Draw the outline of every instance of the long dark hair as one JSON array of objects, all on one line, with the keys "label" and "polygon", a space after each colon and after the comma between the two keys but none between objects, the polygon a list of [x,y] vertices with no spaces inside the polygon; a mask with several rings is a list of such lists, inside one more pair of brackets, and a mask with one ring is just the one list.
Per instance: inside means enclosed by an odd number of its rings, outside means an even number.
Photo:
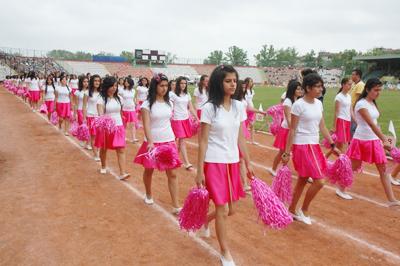
[{"label": "long dark hair", "polygon": [[[156,100],[157,92],[157,86],[163,81],[167,81],[168,83],[168,77],[161,73],[158,73],[151,79],[149,88],[148,93],[147,100],[149,103],[149,107],[151,111],[152,106]],[[169,96],[168,90],[163,98],[165,102],[169,105],[170,105]]]},{"label": "long dark hair", "polygon": [[207,75],[201,75],[198,85],[198,87],[200,94],[203,94],[203,89],[206,89],[207,92],[208,88],[208,87],[204,85],[204,80],[209,76]]},{"label": "long dark hair", "polygon": [[[187,79],[185,77],[181,76],[176,79],[176,86],[175,93],[178,97],[183,92],[185,94],[187,94],[188,90]],[[180,85],[181,81],[186,81],[186,85],[184,89],[182,90]]]},{"label": "long dark hair", "polygon": [[301,84],[297,79],[293,79],[289,81],[287,88],[286,94],[286,98],[290,99],[293,104],[295,101],[295,95],[297,88],[298,87],[300,86],[301,88]]},{"label": "long dark hair", "polygon": [[324,83],[322,79],[318,73],[312,72],[303,77],[303,81],[302,86],[305,94],[309,93],[308,92],[306,88],[308,87],[312,88],[314,86],[319,83],[323,83],[322,84],[323,87]]},{"label": "long dark hair", "polygon": [[237,87],[233,96],[233,99],[240,101],[242,101],[245,97],[245,90],[243,90],[242,86],[244,83],[244,81],[242,80],[238,80],[237,85]]},{"label": "long dark hair", "polygon": [[138,83],[139,86],[143,86],[143,80],[145,79],[147,82],[146,87],[149,88],[149,83],[150,83],[147,77],[144,77],[140,78],[140,79]]},{"label": "long dark hair", "polygon": [[172,83],[175,82],[175,90],[176,88],[176,80],[172,79],[173,80],[169,80],[168,85],[168,92],[172,91]]},{"label": "long dark hair", "polygon": [[89,84],[89,97],[92,97],[94,90],[95,90],[94,85],[94,81],[97,77],[98,78],[100,79],[100,85],[98,89],[98,92],[101,88],[101,78],[99,75],[95,74],[90,77]]},{"label": "long dark hair", "polygon": [[45,94],[47,94],[47,89],[49,84],[50,85],[49,83],[48,85],[48,81],[51,80],[51,85],[53,88],[55,91],[54,81],[52,77],[51,76],[50,74],[46,79],[45,86]]},{"label": "long dark hair", "polygon": [[[64,75],[60,76],[59,80],[60,78],[60,84],[62,79],[63,80],[65,78],[67,82],[67,76],[65,75]],[[68,90],[69,93],[70,91],[70,89],[66,81],[66,85],[65,85]]]},{"label": "long dark hair", "polygon": [[85,76],[83,75],[79,77],[78,84],[78,90],[81,91],[83,90],[83,83],[86,78],[87,80],[89,79]]},{"label": "long dark hair", "polygon": [[[354,106],[354,108],[358,101],[359,101],[362,99],[366,98],[368,94],[374,87],[378,86],[382,86],[384,84],[377,78],[371,78],[369,79],[368,79],[362,92],[358,99],[356,101]],[[375,100],[373,100],[373,102],[377,108],[377,104]]]},{"label": "long dark hair", "polygon": [[346,77],[342,79],[341,82],[341,87],[337,93],[338,94],[342,92],[343,91],[343,87],[350,79],[347,77]]},{"label": "long dark hair", "polygon": [[223,82],[225,78],[228,73],[234,73],[236,76],[237,81],[239,78],[238,72],[235,70],[233,66],[229,65],[222,65],[217,67],[213,70],[213,71],[210,76],[209,83],[209,97],[208,102],[212,104],[213,104],[215,112],[219,106],[223,103],[225,92],[224,94],[224,89]]},{"label": "long dark hair", "polygon": [[28,75],[28,76],[31,80],[34,79],[36,80],[37,78],[37,76],[35,72],[33,71],[31,71]]},{"label": "long dark hair", "polygon": [[[132,79],[128,77],[127,76],[124,80],[124,85],[123,83],[124,89],[132,90],[134,86],[134,83],[133,79]],[[129,82],[127,83],[129,84],[127,88],[125,85],[125,82]]]},{"label": "long dark hair", "polygon": [[[107,91],[117,83],[117,79],[115,77],[111,76],[105,78],[104,79],[101,85],[101,89],[100,94],[104,101],[104,112],[106,112],[106,108],[107,102],[109,97]],[[116,89],[116,90],[113,95],[113,96],[121,106],[122,109],[122,106],[121,101],[118,95],[118,89]]]},{"label": "long dark hair", "polygon": [[244,82],[246,85],[246,92],[247,90],[247,89],[250,83],[250,81],[253,82],[252,88],[251,86],[250,91],[250,93],[253,94],[253,89],[254,83],[253,81],[252,78],[248,77],[246,78],[245,78]]}]

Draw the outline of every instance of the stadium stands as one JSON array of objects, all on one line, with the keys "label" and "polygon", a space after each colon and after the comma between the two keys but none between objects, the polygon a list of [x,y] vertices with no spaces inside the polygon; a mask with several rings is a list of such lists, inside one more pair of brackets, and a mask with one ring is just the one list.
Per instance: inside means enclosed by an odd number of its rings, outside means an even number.
[{"label": "stadium stands", "polygon": [[265,67],[264,70],[266,74],[267,82],[269,85],[280,86],[286,86],[289,80],[292,79],[300,78],[301,76],[300,74],[301,68],[289,67]]},{"label": "stadium stands", "polygon": [[12,75],[16,75],[17,73],[12,69],[8,66],[0,63],[0,81],[1,81],[5,80],[6,76]]},{"label": "stadium stands", "polygon": [[193,68],[194,68],[199,75],[207,75],[209,76],[216,66],[217,65],[206,65],[197,64],[193,65],[189,65]]},{"label": "stadium stands", "polygon": [[151,69],[147,67],[133,67],[131,64],[127,63],[114,63],[103,62],[99,63],[102,64],[112,75],[116,74],[119,76],[126,76],[130,75],[133,77],[144,77],[151,78],[153,74],[153,73]]},{"label": "stadium stands", "polygon": [[27,73],[30,71],[34,71],[44,73],[59,71],[64,71],[52,58],[42,57],[26,57],[2,54],[0,56],[0,60],[14,70],[19,73]]},{"label": "stadium stands", "polygon": [[79,75],[88,73],[88,72],[93,74],[95,73],[101,76],[104,76],[112,74],[107,70],[105,66],[100,63],[96,62],[84,61],[76,61],[60,60],[55,61],[67,71],[67,72]]},{"label": "stadium stands", "polygon": [[239,76],[240,79],[244,79],[247,77],[248,77],[252,78],[254,83],[259,84],[264,84],[266,81],[265,75],[261,69],[254,67],[235,67],[238,72]]},{"label": "stadium stands", "polygon": [[153,73],[162,73],[166,75],[169,79],[174,79],[180,76],[183,76],[188,78],[192,80],[198,79],[199,75],[199,74],[194,68],[189,65],[169,65],[166,67],[153,67],[152,69]]}]

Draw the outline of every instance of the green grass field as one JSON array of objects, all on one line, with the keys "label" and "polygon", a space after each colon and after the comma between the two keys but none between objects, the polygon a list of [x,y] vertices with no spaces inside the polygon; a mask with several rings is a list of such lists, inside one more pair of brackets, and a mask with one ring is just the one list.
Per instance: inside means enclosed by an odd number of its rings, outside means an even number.
[{"label": "green grass field", "polygon": [[[400,91],[386,91],[388,90],[382,92],[377,102],[381,115],[378,121],[385,135],[388,134],[388,125],[390,120],[393,121],[398,139],[400,138]],[[254,99],[255,106],[257,109],[260,103],[261,103],[265,111],[269,107],[280,102],[280,97],[285,90],[285,88],[280,87],[258,86],[254,88],[256,95]],[[337,92],[337,89],[328,89],[324,99],[324,109],[325,121],[328,129],[332,128],[333,123],[334,105],[334,98]],[[264,123],[257,122],[256,127],[257,129],[261,129],[267,130]],[[189,91],[193,92],[193,87],[191,87]],[[400,144],[399,139],[396,144]]]}]

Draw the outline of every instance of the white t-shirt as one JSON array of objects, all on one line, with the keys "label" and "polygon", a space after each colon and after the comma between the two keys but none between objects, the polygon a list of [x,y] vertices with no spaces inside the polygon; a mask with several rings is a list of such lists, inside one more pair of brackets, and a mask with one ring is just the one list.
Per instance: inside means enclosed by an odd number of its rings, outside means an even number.
[{"label": "white t-shirt", "polygon": [[369,102],[365,99],[360,99],[356,104],[354,110],[355,114],[355,118],[357,125],[353,138],[355,139],[366,140],[375,140],[380,138],[373,132],[371,128],[367,123],[362,117],[359,112],[359,110],[363,109],[367,109],[369,114],[373,121],[375,125],[378,125],[377,119],[379,118],[380,114],[378,110],[374,104]]},{"label": "white t-shirt", "polygon": [[89,96],[89,92],[88,94],[87,107],[87,116],[90,117],[96,117],[98,116],[97,103],[99,99],[101,99],[100,93],[95,91],[92,93],[92,97]]},{"label": "white t-shirt", "polygon": [[[292,108],[292,101],[288,98],[286,98],[283,103],[284,108],[286,106],[290,108]],[[284,114],[284,118],[281,124],[281,128],[282,127],[286,129],[289,129],[288,123],[285,115]]]},{"label": "white t-shirt", "polygon": [[31,79],[29,82],[29,91],[40,91],[39,80],[37,79]]},{"label": "white t-shirt", "polygon": [[182,92],[179,96],[174,93],[173,91],[169,92],[170,99],[173,103],[173,120],[185,120],[189,118],[189,111],[188,109],[189,101],[191,101],[191,97],[189,93],[185,94]]},{"label": "white t-shirt", "polygon": [[205,103],[207,103],[208,99],[208,92],[205,90],[203,90],[203,93],[200,93],[200,91],[198,87],[196,87],[194,91],[194,95],[196,98],[196,100],[197,110],[201,110]]},{"label": "white t-shirt", "polygon": [[55,88],[52,87],[54,86],[48,85],[47,88],[47,93],[46,90],[46,86],[43,87],[43,92],[45,92],[44,99],[46,101],[54,101],[55,97]]},{"label": "white t-shirt", "polygon": [[45,86],[46,80],[44,79],[40,79],[39,82],[39,87],[42,88]]},{"label": "white t-shirt", "polygon": [[255,95],[255,93],[253,89],[252,92],[250,90],[246,90],[245,97],[245,99],[247,103],[248,107],[254,108],[253,99]]},{"label": "white t-shirt", "polygon": [[210,124],[210,128],[208,140],[208,144],[205,156],[205,162],[216,163],[235,163],[239,162],[238,138],[241,123],[246,120],[246,112],[243,104],[236,100],[232,100],[231,108],[228,112],[223,106],[218,107],[214,112],[214,107],[212,103],[207,103],[203,106],[201,120],[202,123]]},{"label": "white t-shirt", "polygon": [[78,89],[78,84],[79,80],[77,79],[71,79],[69,85],[71,88]]},{"label": "white t-shirt", "polygon": [[58,100],[56,100],[60,103],[70,103],[70,97],[71,89],[65,86],[58,86],[57,85],[56,90],[58,94]]},{"label": "white t-shirt", "polygon": [[350,111],[351,107],[351,97],[349,94],[345,95],[342,93],[338,93],[335,98],[335,102],[338,101],[339,103],[339,113],[337,117],[344,120],[349,121],[351,121],[351,115]]},{"label": "white t-shirt", "polygon": [[138,86],[137,89],[137,97],[138,101],[143,101],[147,100],[148,92],[148,88],[144,86]]},{"label": "white t-shirt", "polygon": [[[120,104],[116,98],[109,98],[108,97],[107,102],[105,109],[105,114],[111,117],[115,121],[115,125],[118,126],[124,125],[123,124],[121,114],[122,102],[122,100]],[[101,97],[99,97],[97,104],[100,105],[104,106],[105,104],[105,102],[103,98]]]},{"label": "white t-shirt", "polygon": [[80,91],[78,89],[75,93],[75,95],[78,99],[78,110],[82,110],[83,108],[83,100],[85,95],[88,95],[88,90],[83,91],[85,90]]},{"label": "white t-shirt", "polygon": [[299,120],[296,132],[295,133],[293,144],[319,144],[319,125],[323,115],[323,107],[322,102],[317,99],[314,100],[314,103],[307,103],[303,97],[295,102],[292,106],[291,113],[299,117]]},{"label": "white t-shirt", "polygon": [[172,117],[173,104],[169,105],[164,102],[159,102],[155,101],[152,106],[150,111],[149,103],[146,99],[140,107],[149,111],[150,117],[150,132],[154,143],[161,143],[170,142],[175,140],[175,136],[171,126],[171,122],[170,121]]},{"label": "white t-shirt", "polygon": [[128,90],[124,90],[119,91],[121,96],[123,99],[124,100],[123,111],[135,111],[135,101],[134,103],[135,95],[135,91],[134,89]]}]

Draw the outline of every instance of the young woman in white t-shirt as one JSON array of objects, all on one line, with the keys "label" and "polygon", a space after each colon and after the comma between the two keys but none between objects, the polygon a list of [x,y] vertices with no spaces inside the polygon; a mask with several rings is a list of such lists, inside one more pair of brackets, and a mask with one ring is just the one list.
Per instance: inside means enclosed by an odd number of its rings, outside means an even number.
[{"label": "young woman in white t-shirt", "polygon": [[75,111],[74,115],[77,120],[79,125],[80,125],[87,122],[85,120],[84,122],[83,107],[83,102],[86,95],[88,95],[89,79],[85,76],[80,76],[78,80],[78,88],[74,95],[75,107]]},{"label": "young woman in white t-shirt", "polygon": [[[175,137],[171,125],[171,121],[173,109],[173,104],[169,101],[168,84],[168,78],[164,75],[160,73],[155,75],[151,80],[150,85],[148,99],[142,104],[141,109],[145,136],[145,140],[139,149],[133,163],[141,164],[144,168],[143,177],[146,193],[144,197],[144,202],[149,205],[154,203],[151,186],[154,169],[165,171],[168,178],[168,187],[172,201],[173,211],[174,214],[178,214],[181,209],[178,200],[178,182],[175,169],[181,166],[175,141]],[[168,165],[168,169],[159,169],[159,167],[155,165],[153,161],[146,156],[147,153],[156,147],[163,146],[168,145],[176,156],[173,164]]]},{"label": "young woman in white t-shirt", "polygon": [[[127,138],[130,142],[135,143],[139,141],[136,137],[136,132],[137,116],[135,107],[135,102],[136,92],[134,88],[134,81],[128,77],[124,79],[123,89],[118,91],[122,98],[124,103],[123,108],[123,112],[122,110],[124,120],[124,124],[128,133]],[[129,137],[130,134],[130,139]]]},{"label": "young woman in white t-shirt", "polygon": [[285,151],[287,142],[287,138],[289,133],[291,114],[291,109],[294,102],[299,98],[303,96],[303,89],[300,82],[296,80],[290,80],[287,87],[287,91],[285,93],[285,98],[283,102],[284,114],[284,118],[277,134],[274,141],[273,146],[279,150],[274,159],[272,167],[270,172],[274,176],[276,175],[276,171],[279,164],[282,158],[282,155]]},{"label": "young woman in white t-shirt", "polygon": [[200,78],[198,85],[195,89],[193,94],[196,99],[195,104],[195,108],[197,112],[197,116],[200,120],[201,116],[201,110],[205,103],[207,103],[208,99],[208,85],[209,79],[208,75],[202,75]]},{"label": "young woman in white t-shirt", "polygon": [[176,87],[175,92],[169,92],[170,99],[173,104],[173,116],[171,121],[171,125],[178,143],[178,150],[180,151],[183,158],[184,166],[187,171],[193,169],[193,165],[189,161],[186,148],[185,138],[190,138],[193,134],[190,124],[189,117],[189,111],[195,119],[198,120],[197,115],[194,108],[192,103],[190,94],[187,88],[187,80],[183,77],[179,77],[176,81]]},{"label": "young woman in white t-shirt", "polygon": [[[149,87],[149,80],[145,77],[143,77],[139,79],[138,85],[136,89],[136,104],[140,106],[141,106],[143,102],[147,100]],[[138,114],[138,120],[141,120],[141,113],[139,109],[137,116]]]},{"label": "young woman in white t-shirt", "polygon": [[29,92],[29,103],[31,108],[33,112],[36,112],[38,109],[38,103],[40,99],[40,85],[39,80],[36,75],[36,73],[32,71],[29,76],[29,88],[28,86]]},{"label": "young woman in white t-shirt", "polygon": [[78,85],[79,81],[79,80],[77,76],[73,74],[71,74],[70,77],[69,84],[69,88],[70,86],[73,96],[78,89],[79,85],[79,83]]},{"label": "young woman in white t-shirt", "polygon": [[49,75],[46,80],[45,83],[45,84],[42,90],[43,95],[42,97],[47,108],[47,113],[48,119],[50,122],[51,114],[54,112],[55,108],[54,109],[55,103],[55,90],[54,81],[51,75]]},{"label": "young woman in white t-shirt", "polygon": [[[350,145],[348,149],[347,154],[352,161],[352,165],[354,171],[360,168],[362,162],[373,164],[375,164],[380,176],[381,181],[388,201],[388,206],[399,206],[400,202],[395,197],[391,185],[391,180],[386,168],[387,161],[384,149],[390,150],[391,146],[386,136],[383,134],[378,125],[378,119],[380,114],[376,104],[376,101],[382,89],[382,82],[376,78],[371,78],[366,83],[363,91],[359,98],[355,103],[354,112],[357,127]],[[344,193],[344,188],[341,188],[341,193]]]},{"label": "young woman in white t-shirt", "polygon": [[253,99],[255,95],[255,93],[253,89],[254,85],[253,81],[251,78],[247,77],[244,81],[246,88],[245,99],[247,103],[247,111],[246,109],[247,115],[246,125],[249,129],[250,133],[250,140],[252,144],[257,144],[254,139],[254,130],[255,116],[256,114],[254,106]]},{"label": "young woman in white t-shirt", "polygon": [[55,101],[56,109],[59,121],[59,128],[61,131],[63,124],[64,126],[64,133],[67,137],[69,135],[68,132],[70,123],[71,113],[71,105],[73,102],[72,94],[71,90],[67,84],[67,77],[65,76],[61,76],[60,79],[60,86],[57,86],[55,92]]},{"label": "young woman in white t-shirt", "polygon": [[123,102],[119,97],[117,91],[117,80],[113,77],[106,77],[103,81],[101,87],[100,97],[98,100],[97,105],[98,115],[107,115],[114,120],[116,128],[114,132],[109,132],[102,129],[97,129],[97,132],[95,142],[95,146],[100,149],[101,168],[100,173],[105,174],[107,173],[106,166],[107,151],[110,149],[116,151],[119,170],[119,180],[125,180],[131,176],[125,172],[125,148],[126,144],[125,139],[125,130],[122,119],[122,110]]},{"label": "young woman in white t-shirt", "polygon": [[[310,225],[313,224],[309,215],[309,207],[312,201],[323,186],[324,173],[328,164],[319,144],[319,131],[327,139],[331,145],[333,152],[341,153],[336,147],[325,125],[323,114],[323,107],[322,103],[318,98],[321,94],[323,87],[323,80],[317,73],[310,73],[304,77],[302,86],[304,90],[304,96],[293,103],[291,110],[290,128],[285,151],[282,155],[282,163],[287,164],[289,160],[291,150],[293,155],[293,165],[299,176],[294,190],[292,202],[288,209],[292,214],[294,219]],[[313,180],[313,182],[307,191],[301,209],[295,209],[310,176]]]},{"label": "young woman in white t-shirt", "polygon": [[83,113],[84,119],[88,125],[90,136],[90,145],[87,146],[87,149],[92,150],[95,161],[100,161],[98,150],[94,144],[96,133],[96,129],[94,126],[94,120],[98,115],[97,107],[97,103],[100,97],[101,83],[101,79],[99,75],[95,74],[90,77],[89,82],[89,87],[88,94],[84,95],[83,104]]},{"label": "young woman in white t-shirt", "polygon": [[209,86],[209,100],[203,107],[201,117],[201,129],[198,153],[198,165],[196,181],[198,186],[205,186],[209,193],[210,199],[215,203],[215,211],[209,214],[207,223],[205,226],[204,236],[209,236],[208,223],[214,219],[217,236],[221,251],[221,259],[222,265],[235,265],[228,246],[226,217],[233,215],[233,206],[236,201],[245,196],[240,177],[239,148],[244,159],[248,176],[253,176],[254,173],[250,164],[250,160],[242,130],[242,123],[246,118],[246,112],[243,105],[238,101],[232,99],[237,87],[238,73],[232,66],[226,66],[222,65],[215,68],[210,77]]},{"label": "young woman in white t-shirt", "polygon": [[118,78],[118,91],[120,92],[124,90],[124,87],[125,79],[121,77],[122,78]]},{"label": "young woman in white t-shirt", "polygon": [[176,80],[170,80],[168,83],[168,91],[170,92],[172,92],[170,91],[175,92],[176,88]]},{"label": "young woman in white t-shirt", "polygon": [[332,130],[337,136],[336,143],[337,146],[340,151],[343,152],[345,151],[345,145],[349,143],[351,139],[350,131],[351,127],[352,114],[351,107],[351,97],[349,93],[352,83],[349,78],[343,78],[341,82],[341,87],[338,93],[335,98],[335,102],[334,119],[333,118],[334,124]]}]

